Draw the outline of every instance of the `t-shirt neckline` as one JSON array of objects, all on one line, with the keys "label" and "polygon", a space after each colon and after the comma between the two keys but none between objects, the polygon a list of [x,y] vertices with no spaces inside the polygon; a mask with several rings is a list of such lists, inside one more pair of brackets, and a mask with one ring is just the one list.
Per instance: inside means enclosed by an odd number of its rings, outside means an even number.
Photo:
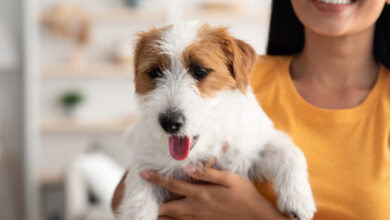
[{"label": "t-shirt neckline", "polygon": [[282,77],[286,86],[287,91],[286,95],[290,96],[290,99],[298,109],[296,109],[306,113],[301,115],[304,115],[311,117],[311,119],[318,118],[327,121],[349,121],[353,121],[357,120],[366,112],[370,109],[378,98],[381,89],[380,89],[383,85],[383,75],[384,69],[383,65],[380,65],[379,72],[374,86],[368,95],[363,102],[356,106],[350,108],[340,109],[328,109],[319,107],[312,104],[303,98],[296,88],[290,73],[290,69],[294,56],[288,56],[288,62],[284,62],[286,65],[283,66],[283,71],[282,71],[285,75]]}]

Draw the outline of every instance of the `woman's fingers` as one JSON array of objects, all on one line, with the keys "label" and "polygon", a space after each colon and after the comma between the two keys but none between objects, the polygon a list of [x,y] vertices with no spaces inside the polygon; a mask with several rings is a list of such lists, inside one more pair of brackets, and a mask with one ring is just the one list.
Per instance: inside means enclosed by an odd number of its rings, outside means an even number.
[{"label": "woman's fingers", "polygon": [[173,178],[168,177],[160,175],[158,173],[151,171],[144,171],[140,173],[141,177],[151,182],[161,186],[166,189],[175,193],[185,196],[189,196],[191,197],[197,194],[198,186],[195,184],[193,184]]},{"label": "woman's fingers", "polygon": [[170,201],[177,200],[185,198],[185,196],[172,192],[170,192],[170,196],[169,200],[166,201]]},{"label": "woman's fingers", "polygon": [[174,218],[177,217],[181,216],[185,213],[189,213],[188,212],[186,209],[189,207],[185,205],[182,200],[175,200],[177,201],[166,202],[160,205],[159,210],[159,214],[163,216],[169,216]]},{"label": "woman's fingers", "polygon": [[185,173],[191,177],[195,179],[200,180],[207,182],[224,186],[229,187],[231,186],[231,179],[233,174],[229,172],[221,171],[207,167],[203,167],[185,166],[184,169]]},{"label": "woman's fingers", "polygon": [[216,157],[214,157],[214,158],[204,163],[204,167],[209,168],[211,168],[217,161]]}]

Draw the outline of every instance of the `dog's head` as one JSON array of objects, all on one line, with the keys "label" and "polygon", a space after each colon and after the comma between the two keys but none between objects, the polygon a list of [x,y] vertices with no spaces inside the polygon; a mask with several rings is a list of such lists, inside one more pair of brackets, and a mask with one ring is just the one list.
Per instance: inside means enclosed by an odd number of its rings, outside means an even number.
[{"label": "dog's head", "polygon": [[[190,150],[198,148],[199,142],[207,137],[214,122],[221,112],[213,111],[221,98],[223,91],[235,91],[245,94],[248,88],[250,73],[254,65],[256,57],[254,49],[246,43],[230,36],[225,28],[202,25],[195,22],[190,22],[183,24],[177,24],[140,33],[135,52],[135,85],[137,97],[139,98],[141,110],[146,124],[151,131],[153,136],[166,145],[162,146],[176,160],[183,160],[188,157]],[[201,152],[207,149],[192,150]]]}]

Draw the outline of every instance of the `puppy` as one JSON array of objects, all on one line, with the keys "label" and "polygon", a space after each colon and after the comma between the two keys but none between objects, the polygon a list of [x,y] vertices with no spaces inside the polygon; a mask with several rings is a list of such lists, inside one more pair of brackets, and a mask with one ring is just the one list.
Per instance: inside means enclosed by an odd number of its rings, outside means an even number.
[{"label": "puppy", "polygon": [[[249,85],[250,74],[255,63],[256,55],[252,47],[246,43],[230,36],[225,28],[213,27],[193,22],[177,24],[140,33],[135,52],[135,89],[142,113],[127,135],[131,156],[128,174],[125,181],[125,194],[117,214],[120,220],[153,220],[157,218],[159,205],[168,199],[169,195],[165,189],[145,181],[138,174],[144,170],[154,170],[164,175],[186,180],[188,179],[181,168],[188,165],[201,166],[203,162],[217,157],[217,167],[240,175],[253,181],[260,181],[264,178],[271,182],[278,198],[277,204],[280,211],[303,220],[311,219],[316,209],[308,179],[306,160],[303,154],[286,135],[274,128],[273,124],[260,107]],[[221,150],[226,142],[227,149]]]}]

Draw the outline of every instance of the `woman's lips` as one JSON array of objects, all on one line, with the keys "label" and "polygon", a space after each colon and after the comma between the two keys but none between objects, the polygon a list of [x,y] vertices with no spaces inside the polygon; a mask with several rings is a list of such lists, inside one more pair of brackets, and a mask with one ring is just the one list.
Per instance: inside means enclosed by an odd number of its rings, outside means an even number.
[{"label": "woman's lips", "polygon": [[329,4],[339,5],[342,4],[340,5],[346,4],[350,4],[354,1],[350,0],[318,0],[319,2],[323,2]]},{"label": "woman's lips", "polygon": [[323,12],[330,12],[337,13],[342,12],[352,6],[356,1],[357,0],[313,0],[314,4],[318,10],[322,11]]}]

